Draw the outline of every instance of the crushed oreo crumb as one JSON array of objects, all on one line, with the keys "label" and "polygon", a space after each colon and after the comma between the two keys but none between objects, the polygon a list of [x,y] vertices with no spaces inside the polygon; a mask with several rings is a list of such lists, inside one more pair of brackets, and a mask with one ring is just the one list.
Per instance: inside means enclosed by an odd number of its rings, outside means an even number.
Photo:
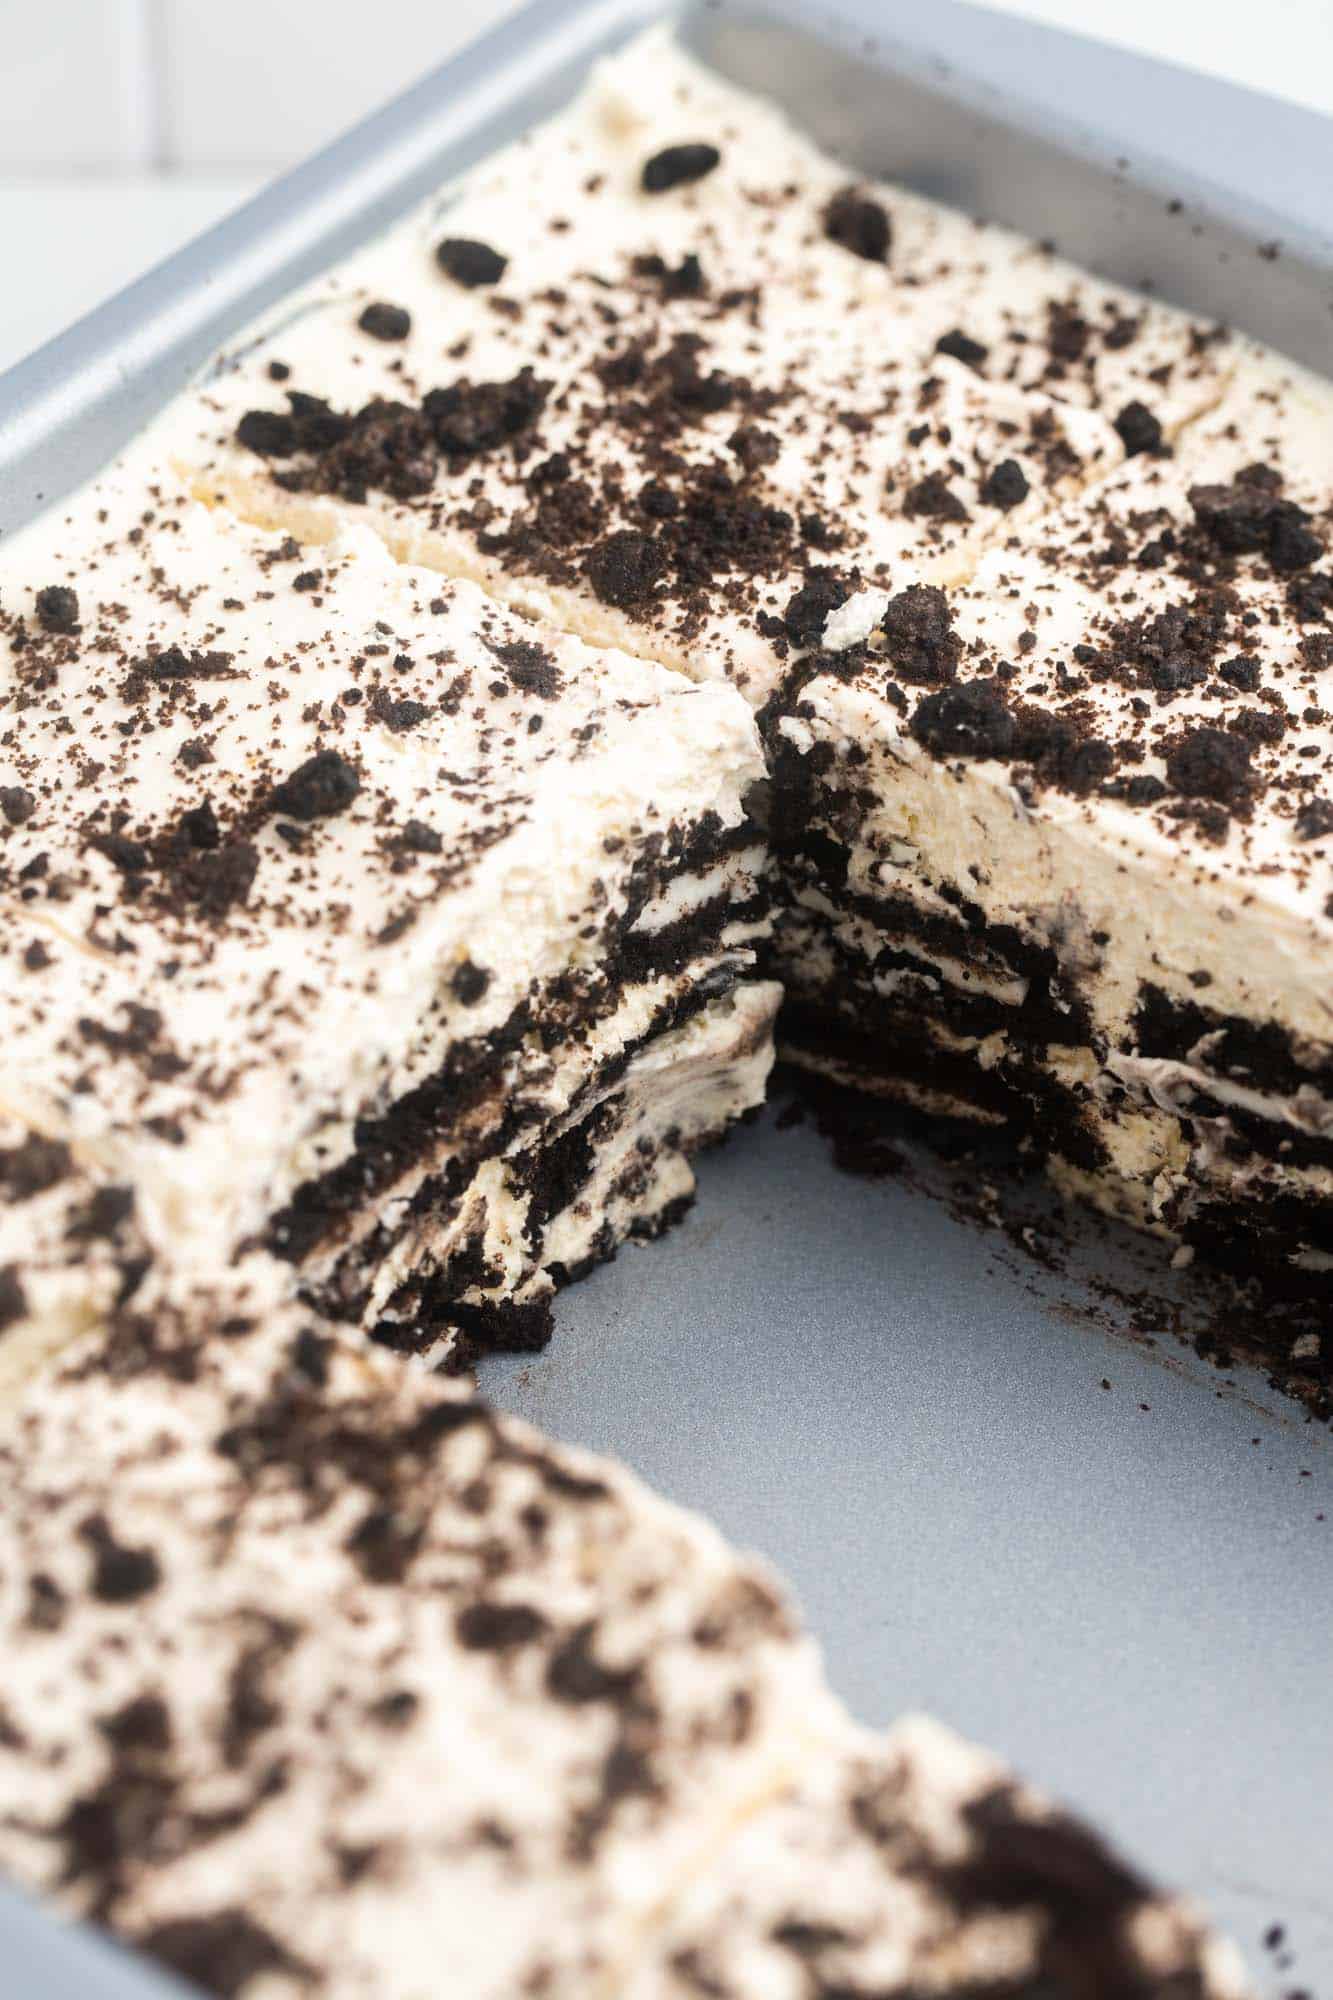
[{"label": "crushed oreo crumb", "polygon": [[360,792],[360,779],[355,767],[337,751],[323,750],[315,754],[272,789],[268,796],[267,809],[271,814],[282,814],[303,823],[343,812]]},{"label": "crushed oreo crumb", "polygon": [[942,758],[1003,758],[1011,752],[1017,737],[1017,725],[999,686],[994,681],[984,680],[951,685],[923,697],[911,718],[911,734],[935,756]]},{"label": "crushed oreo crumb", "polygon": [[936,352],[954,359],[975,370],[981,369],[989,357],[990,347],[968,336],[961,328],[954,328],[940,337],[936,343]]},{"label": "crushed oreo crumb", "polygon": [[410,851],[423,854],[438,855],[443,851],[443,841],[439,831],[418,819],[410,819],[404,824],[400,838],[403,846]]},{"label": "crushed oreo crumb", "polygon": [[1163,431],[1160,421],[1140,400],[1133,400],[1124,406],[1114,421],[1114,427],[1120,438],[1129,457],[1159,452],[1163,442]]},{"label": "crushed oreo crumb", "polygon": [[666,559],[660,544],[652,537],[632,529],[621,529],[595,545],[587,554],[584,565],[589,582],[598,598],[610,606],[629,611],[640,610],[650,602],[666,571]]},{"label": "crushed oreo crumb", "polygon": [[1333,801],[1320,796],[1309,800],[1300,807],[1295,819],[1295,831],[1298,841],[1307,842],[1323,838],[1333,833]]},{"label": "crushed oreo crumb", "polygon": [[824,234],[831,241],[865,261],[888,263],[893,232],[890,217],[882,204],[862,194],[854,187],[847,187],[834,196],[825,209],[823,219]]},{"label": "crushed oreo crumb", "polygon": [[477,1004],[484,996],[490,985],[492,976],[488,969],[479,966],[465,957],[456,968],[451,980],[451,989],[455,997],[462,1005],[469,1006]]},{"label": "crushed oreo crumb", "polygon": [[468,238],[445,237],[436,248],[436,260],[441,270],[456,283],[468,289],[492,286],[500,283],[508,264],[508,258],[487,244]]},{"label": "crushed oreo crumb", "polygon": [[13,1265],[0,1267],[0,1334],[27,1316],[28,1302],[18,1271]]},{"label": "crushed oreo crumb", "polygon": [[664,299],[686,299],[703,297],[707,290],[707,284],[698,253],[685,253],[677,267],[669,266],[664,258],[655,253],[639,255],[633,259],[631,268],[635,276],[652,280],[657,284]]},{"label": "crushed oreo crumb", "polygon": [[783,624],[788,635],[797,645],[815,647],[820,646],[828,616],[848,601],[852,591],[846,581],[830,568],[822,566],[811,567],[805,581],[790,598],[783,614]]},{"label": "crushed oreo crumb", "polygon": [[1240,738],[1226,731],[1207,726],[1200,726],[1184,733],[1170,749],[1166,761],[1166,781],[1176,791],[1186,796],[1208,799],[1221,803],[1233,803],[1250,789],[1252,778],[1249,747]]},{"label": "crushed oreo crumb", "polygon": [[1188,499],[1201,529],[1225,555],[1263,553],[1278,573],[1290,573],[1313,565],[1324,552],[1323,545],[1310,528],[1310,516],[1296,504],[1282,498],[1276,481],[1265,467],[1252,467],[1230,484],[1197,485],[1189,489]]},{"label": "crushed oreo crumb", "polygon": [[706,142],[686,142],[662,149],[644,162],[640,177],[641,188],[647,193],[657,194],[697,182],[715,170],[720,163],[721,155],[718,147]]},{"label": "crushed oreo crumb", "polygon": [[880,622],[882,647],[897,677],[916,685],[936,685],[953,681],[962,653],[962,642],[954,627],[953,611],[943,591],[936,586],[912,585],[889,600]]},{"label": "crushed oreo crumb", "polygon": [[1259,688],[1262,678],[1260,664],[1256,659],[1245,656],[1238,656],[1220,664],[1217,670],[1220,677],[1231,686],[1242,692],[1254,692]]},{"label": "crushed oreo crumb", "polygon": [[121,1604],[131,1602],[154,1591],[161,1580],[161,1568],[152,1550],[127,1546],[117,1540],[105,1516],[95,1513],[81,1524],[81,1537],[91,1552],[93,1563],[91,1586],[93,1595],[106,1604]]},{"label": "crushed oreo crumb", "polygon": [[1007,512],[1022,503],[1029,494],[1030,486],[1022,467],[1014,458],[1002,460],[990,469],[981,485],[980,496],[983,503]]},{"label": "crushed oreo crumb", "polygon": [[383,342],[398,342],[406,339],[411,332],[411,316],[406,309],[387,302],[371,302],[362,310],[357,322],[359,328],[372,337]]},{"label": "crushed oreo crumb", "polygon": [[16,826],[26,823],[36,808],[36,799],[31,791],[20,785],[0,785],[0,812],[11,826]]},{"label": "crushed oreo crumb", "polygon": [[903,501],[903,512],[910,518],[923,518],[943,523],[966,523],[970,518],[965,504],[952,490],[944,473],[936,471],[923,477],[908,490]]},{"label": "crushed oreo crumb", "polygon": [[37,590],[35,601],[37,619],[44,630],[54,633],[69,633],[77,629],[79,622],[79,602],[76,592],[68,586],[54,585]]}]

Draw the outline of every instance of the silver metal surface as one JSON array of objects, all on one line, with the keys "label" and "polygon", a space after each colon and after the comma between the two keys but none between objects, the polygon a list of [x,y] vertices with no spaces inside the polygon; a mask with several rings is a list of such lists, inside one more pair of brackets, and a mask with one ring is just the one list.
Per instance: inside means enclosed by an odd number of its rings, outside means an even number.
[{"label": "silver metal surface", "polygon": [[80,1927],[57,1924],[44,1910],[0,1883],[0,1991],[7,2000],[185,2000],[195,1990],[146,1965],[141,1958]]},{"label": "silver metal surface", "polygon": [[[771,1113],[700,1164],[700,1200],[678,1232],[599,1271],[558,1305],[555,1341],[543,1356],[490,1361],[481,1375],[487,1393],[558,1435],[619,1455],[662,1491],[714,1518],[734,1540],[773,1559],[796,1589],[840,1693],[869,1722],[924,1707],[995,1748],[1092,1818],[1159,1878],[1196,1894],[1243,1945],[1263,1992],[1333,1986],[1333,1745],[1328,1694],[1332,1649],[1333,1439],[1249,1370],[1217,1371],[1166,1335],[1153,1350],[1093,1282],[1107,1267],[1134,1289],[1163,1259],[1096,1228],[1082,1253],[1052,1272],[907,1177],[868,1182],[836,1171],[824,1141],[807,1127],[780,1131]],[[1274,1923],[1284,1924],[1298,1963],[1281,1974],[1260,1941]]]},{"label": "silver metal surface", "polygon": [[[809,1128],[778,1132],[770,1116],[703,1164],[701,1201],[679,1232],[597,1274],[560,1303],[556,1343],[537,1361],[490,1363],[487,1390],[559,1434],[609,1450],[779,1564],[798,1589],[840,1689],[867,1720],[922,1705],[991,1743],[1098,1820],[1160,1876],[1198,1893],[1244,1943],[1261,1990],[1333,1989],[1333,1730],[1329,1718],[1333,1449],[1244,1370],[1224,1378],[1168,1342],[1149,1350],[1093,1284],[1098,1258],[1135,1258],[1090,1239],[1083,1274],[1043,1272],[906,1178],[869,1184],[841,1176]],[[1333,123],[1230,86],[950,0],[844,0],[833,9],[780,0],[741,6],[705,0],[684,10],[686,41],[737,80],[771,92],[847,160],[1030,232],[1099,270],[1230,321],[1326,371],[1333,356]],[[542,0],[0,380],[0,530],[13,528],[91,474],[251,315],[570,95],[590,58],[667,9],[653,0]],[[0,1891],[0,1991],[19,2000],[148,2000],[172,1990],[92,1936],[62,1928]],[[1271,1924],[1284,1924],[1296,1963],[1284,1968],[1258,1942]]]}]

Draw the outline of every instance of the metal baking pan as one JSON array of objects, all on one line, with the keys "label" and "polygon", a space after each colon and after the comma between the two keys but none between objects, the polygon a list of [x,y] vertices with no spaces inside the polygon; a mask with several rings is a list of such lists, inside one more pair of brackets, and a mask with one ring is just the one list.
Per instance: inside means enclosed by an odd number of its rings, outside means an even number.
[{"label": "metal baking pan", "polygon": [[[702,1164],[700,1203],[669,1239],[624,1255],[565,1297],[547,1354],[486,1365],[487,1392],[559,1434],[611,1451],[778,1563],[797,1587],[841,1691],[868,1721],[924,1706],[999,1749],[1101,1824],[1154,1874],[1199,1896],[1244,1946],[1260,1992],[1333,1989],[1333,1740],[1327,1690],[1333,1647],[1333,1452],[1329,1436],[1242,1367],[1218,1371],[1164,1334],[1152,1345],[1129,1298],[1158,1254],[1079,1227],[1060,1267],[1029,1259],[930,1191],[931,1167],[870,1181],[841,1175],[815,1129],[768,1115]],[[847,161],[1046,239],[1091,267],[1224,319],[1327,371],[1333,361],[1333,122],[1231,86],[949,0],[844,0],[835,8],[707,0],[680,15],[685,41],[730,76],[771,93]],[[383,226],[429,189],[569,98],[591,58],[667,10],[651,0],[541,0],[0,380],[0,529],[14,527],[91,474],[253,313]],[[145,2000],[181,1989],[0,1890],[0,1983],[21,2000]],[[1061,1225],[1035,1198],[1038,1236]]]}]

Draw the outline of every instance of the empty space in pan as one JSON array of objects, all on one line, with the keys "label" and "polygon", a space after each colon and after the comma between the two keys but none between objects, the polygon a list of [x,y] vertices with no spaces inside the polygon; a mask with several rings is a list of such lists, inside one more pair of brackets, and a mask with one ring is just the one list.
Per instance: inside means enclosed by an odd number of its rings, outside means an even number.
[{"label": "empty space in pan", "polygon": [[[879,1180],[840,1173],[809,1122],[786,1130],[774,1109],[701,1164],[699,1201],[680,1229],[662,1242],[630,1250],[558,1301],[555,1338],[544,1355],[495,1358],[481,1372],[485,1392],[556,1434],[613,1454],[783,1569],[826,1651],[835,1688],[870,1722],[924,1707],[998,1749],[1103,1826],[1151,1871],[1198,1896],[1242,1945],[1263,1988],[1326,1990],[1333,1975],[1333,1766],[1326,1706],[1333,1623],[1326,1586],[1333,1543],[1333,1437],[1243,1364],[1219,1369],[1163,1330],[1150,1345],[1136,1294],[1169,1291],[1160,1247],[1062,1212],[1055,1198],[1025,1190],[1033,1251],[955,1211],[941,1180],[972,1201],[976,1176],[904,1152],[902,1170]],[[1261,1939],[1281,1923],[1298,1962],[1280,1973]]]}]

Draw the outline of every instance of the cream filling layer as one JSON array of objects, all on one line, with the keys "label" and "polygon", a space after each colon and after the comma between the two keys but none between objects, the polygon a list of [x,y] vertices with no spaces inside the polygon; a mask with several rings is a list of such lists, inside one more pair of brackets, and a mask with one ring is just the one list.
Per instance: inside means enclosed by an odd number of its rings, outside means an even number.
[{"label": "cream filling layer", "polygon": [[[379,1261],[364,1319],[396,1318],[395,1295],[411,1280],[445,1268],[462,1247],[475,1245],[490,1277],[484,1286],[470,1285],[461,1295],[464,1302],[528,1300],[551,1292],[550,1265],[577,1266],[604,1241],[620,1242],[640,1217],[649,1220],[678,1195],[693,1191],[687,1153],[722,1131],[731,1119],[760,1102],[772,1060],[772,1026],[781,994],[772,983],[750,982],[711,1004],[682,1028],[658,1037],[634,1058],[623,1076],[593,1095],[544,1133],[483,1164],[445,1222],[427,1212]],[[611,1132],[594,1140],[592,1174],[569,1207],[555,1215],[533,1238],[525,1173],[514,1174],[515,1157],[523,1168],[572,1126],[592,1117],[607,1102],[621,1105]],[[636,1153],[652,1167],[631,1184],[625,1174]]]}]

